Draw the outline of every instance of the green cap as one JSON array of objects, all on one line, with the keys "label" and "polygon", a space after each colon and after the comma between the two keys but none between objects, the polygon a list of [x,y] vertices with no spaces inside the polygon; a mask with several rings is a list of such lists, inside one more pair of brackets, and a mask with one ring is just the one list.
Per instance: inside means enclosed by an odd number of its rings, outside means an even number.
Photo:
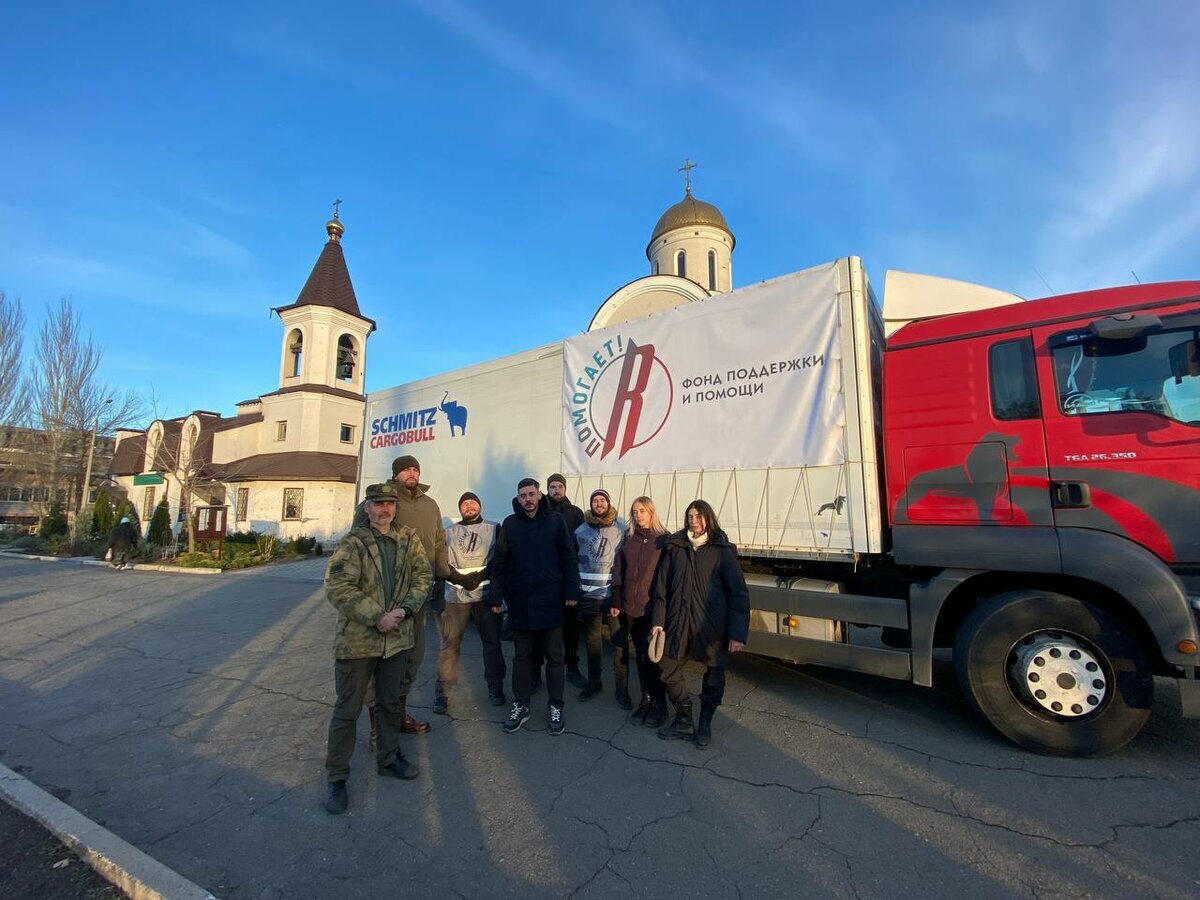
[{"label": "green cap", "polygon": [[369,501],[396,501],[399,497],[399,486],[393,482],[385,482],[370,485],[366,488],[365,499]]}]

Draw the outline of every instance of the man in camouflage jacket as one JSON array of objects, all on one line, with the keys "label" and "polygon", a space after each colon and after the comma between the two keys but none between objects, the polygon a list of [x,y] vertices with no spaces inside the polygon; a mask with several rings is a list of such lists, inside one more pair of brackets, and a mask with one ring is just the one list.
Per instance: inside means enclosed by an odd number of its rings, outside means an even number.
[{"label": "man in camouflage jacket", "polygon": [[356,735],[356,724],[370,678],[376,681],[375,707],[379,724],[377,767],[378,773],[408,780],[417,776],[417,768],[405,759],[398,746],[404,710],[401,701],[411,653],[415,644],[415,618],[428,599],[432,583],[432,569],[417,531],[393,524],[399,488],[392,482],[368,486],[366,493],[369,527],[352,529],[343,539],[330,560],[325,579],[326,597],[338,612],[335,652],[336,703],[330,722],[326,764],[328,787],[326,810],[333,815],[343,812],[348,804],[346,783]]}]

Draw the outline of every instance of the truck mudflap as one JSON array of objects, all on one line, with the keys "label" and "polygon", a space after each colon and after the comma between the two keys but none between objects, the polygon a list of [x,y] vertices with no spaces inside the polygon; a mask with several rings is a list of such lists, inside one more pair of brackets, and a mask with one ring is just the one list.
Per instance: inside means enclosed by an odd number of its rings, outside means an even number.
[{"label": "truck mudflap", "polygon": [[1193,677],[1186,679],[1181,679],[1177,681],[1179,688],[1181,713],[1184,718],[1195,719],[1200,719],[1200,681]]}]

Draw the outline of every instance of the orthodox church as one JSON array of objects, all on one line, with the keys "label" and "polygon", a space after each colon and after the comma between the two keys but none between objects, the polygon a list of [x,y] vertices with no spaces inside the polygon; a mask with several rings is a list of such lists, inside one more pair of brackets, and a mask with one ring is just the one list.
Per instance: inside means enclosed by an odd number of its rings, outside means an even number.
[{"label": "orthodox church", "polygon": [[[282,323],[278,389],[239,403],[232,418],[202,409],[175,419],[155,420],[146,431],[119,430],[109,476],[138,507],[144,529],[164,495],[176,522],[182,522],[182,506],[224,505],[229,508],[227,531],[253,530],[289,538],[309,536],[328,541],[348,530],[354,511],[364,405],[364,377],[368,337],[377,329],[374,321],[361,313],[340,243],[345,231],[336,211],[325,227],[328,238],[304,286],[294,303],[273,309]],[[734,236],[719,208],[692,195],[689,163],[685,163],[685,196],[660,216],[645,250],[652,271],[611,293],[591,317],[589,331],[732,290]]]},{"label": "orthodox church", "polygon": [[239,403],[232,418],[201,410],[175,419],[154,421],[145,432],[120,431],[110,476],[137,505],[144,527],[164,495],[177,522],[182,520],[181,497],[190,495],[187,506],[222,505],[230,506],[227,531],[251,529],[288,538],[304,535],[325,539],[346,531],[353,515],[364,400],[364,377],[367,339],[377,326],[360,311],[341,246],[344,229],[337,213],[326,225],[328,239],[295,303],[273,309],[282,323],[278,389]]},{"label": "orthodox church", "polygon": [[689,162],[685,162],[685,196],[662,214],[655,226],[645,251],[652,273],[628,283],[608,297],[593,316],[587,330],[594,330],[732,290],[731,258],[735,243],[735,238],[720,210],[716,206],[693,197],[689,170],[695,166]]}]

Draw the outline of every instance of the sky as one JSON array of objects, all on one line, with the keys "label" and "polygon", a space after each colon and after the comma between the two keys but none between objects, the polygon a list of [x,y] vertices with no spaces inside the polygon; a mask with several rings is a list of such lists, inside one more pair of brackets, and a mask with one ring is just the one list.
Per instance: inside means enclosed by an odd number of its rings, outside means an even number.
[{"label": "sky", "polygon": [[281,325],[270,309],[294,302],[324,243],[333,200],[340,197],[344,251],[362,312],[379,323],[367,349],[367,389],[375,391],[579,333],[614,289],[649,272],[644,249],[659,215],[683,196],[682,161],[692,159],[694,194],[722,209],[737,240],[732,273],[737,287],[848,255],[861,255],[877,291],[890,268],[979,282],[1030,298],[1122,284],[1200,278],[1200,3],[1188,2],[856,3],[471,2],[459,0],[340,4],[290,3],[5,3],[0,49],[7,73],[0,94],[0,291],[21,301],[28,320],[27,352],[47,306],[69,295],[104,354],[101,378],[147,396],[159,417],[205,408],[232,416],[234,403],[278,388]]}]

